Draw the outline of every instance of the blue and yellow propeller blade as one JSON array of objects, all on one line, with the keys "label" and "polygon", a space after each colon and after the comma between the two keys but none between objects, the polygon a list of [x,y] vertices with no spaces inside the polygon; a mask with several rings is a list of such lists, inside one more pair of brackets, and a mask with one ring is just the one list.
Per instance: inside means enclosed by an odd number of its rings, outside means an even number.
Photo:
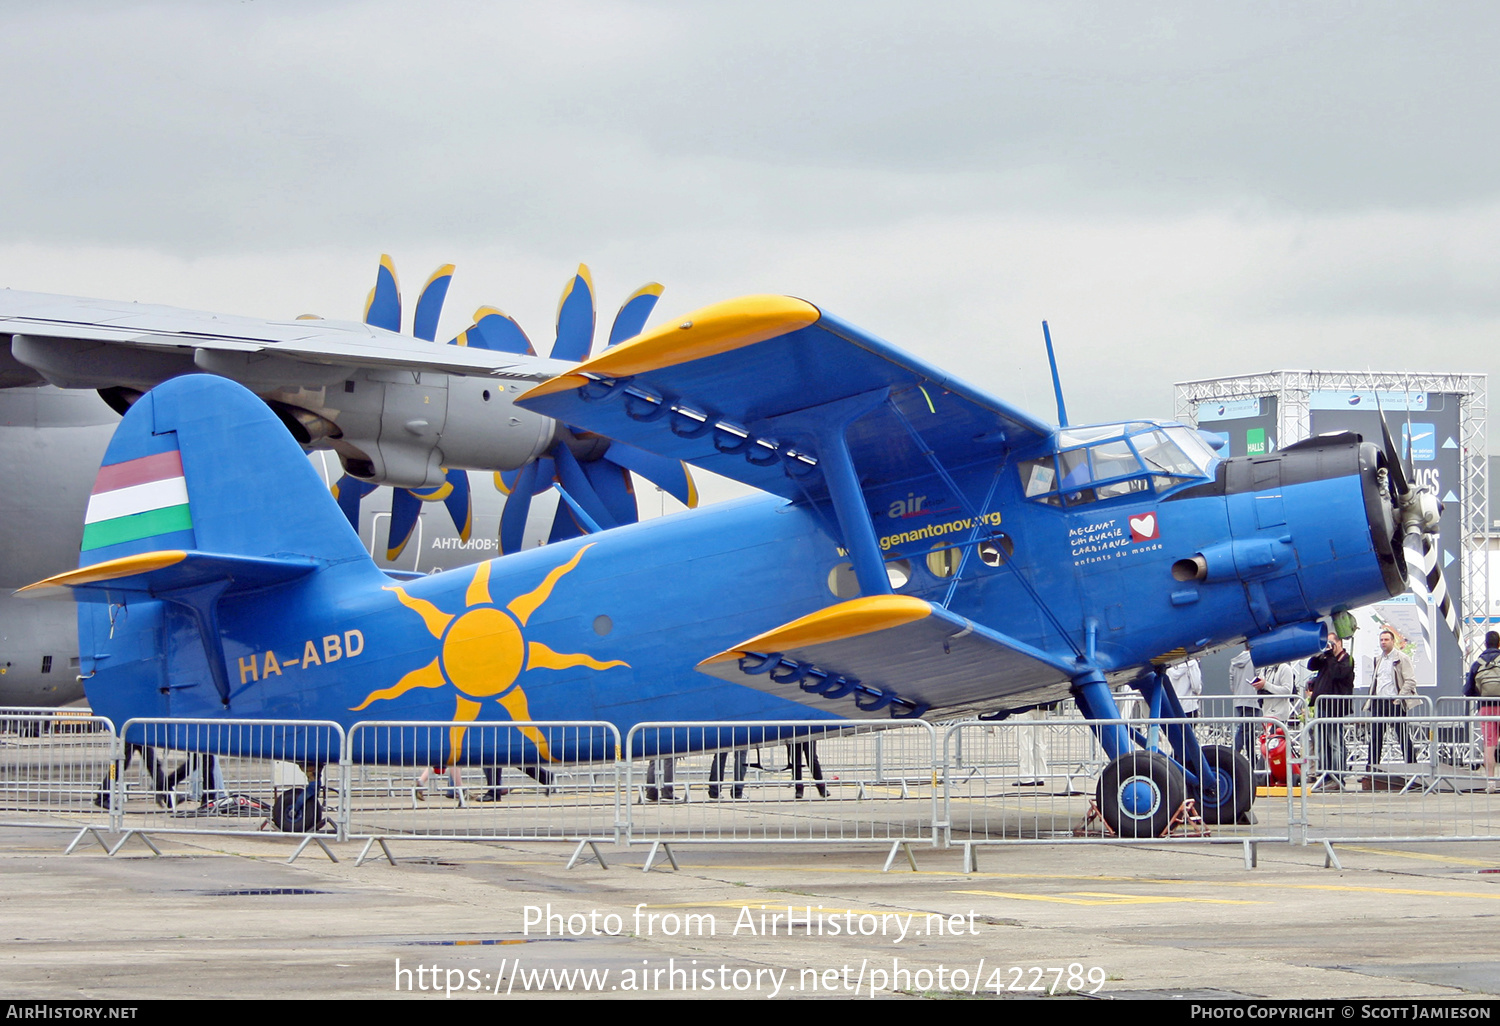
[{"label": "blue and yellow propeller blade", "polygon": [[422,500],[410,490],[401,488],[393,489],[387,544],[386,559],[393,561],[400,556],[415,529],[420,512]]},{"label": "blue and yellow propeller blade", "polygon": [[331,488],[332,495],[357,534],[360,527],[360,504],[362,499],[373,491],[378,486],[345,474]]},{"label": "blue and yellow propeller blade", "polygon": [[627,443],[612,441],[604,457],[608,461],[637,474],[657,485],[689,508],[696,508],[699,499],[695,484],[687,465],[677,460],[655,454]]},{"label": "blue and yellow propeller blade", "polygon": [[580,264],[577,273],[564,289],[558,305],[556,339],[550,355],[554,359],[578,362],[587,359],[591,351],[595,322],[594,290],[590,272],[586,265]]},{"label": "blue and yellow propeller blade", "polygon": [[538,476],[537,462],[527,463],[509,478],[510,490],[501,516],[499,528],[499,541],[502,554],[511,554],[521,550],[533,489]]},{"label": "blue and yellow propeller blade", "polygon": [[639,518],[638,508],[629,471],[609,460],[607,454],[605,458],[581,464],[581,468],[597,498],[608,512],[616,525],[635,523]]},{"label": "blue and yellow propeller blade", "polygon": [[512,353],[520,355],[536,355],[534,348],[522,328],[513,318],[493,306],[483,306],[474,312],[474,324],[454,339],[450,344]]},{"label": "blue and yellow propeller blade", "polygon": [[445,264],[430,276],[419,297],[414,314],[413,333],[416,337],[429,341],[435,341],[438,323],[443,305],[455,269],[453,264]]},{"label": "blue and yellow propeller blade", "polygon": [[616,345],[641,333],[647,320],[664,290],[663,286],[657,283],[648,283],[632,293],[622,305],[615,318],[608,338],[607,347]]},{"label": "blue and yellow propeller blade", "polygon": [[367,297],[363,319],[365,323],[399,333],[401,325],[401,299],[393,262],[389,255],[382,254],[377,272],[376,283]]}]

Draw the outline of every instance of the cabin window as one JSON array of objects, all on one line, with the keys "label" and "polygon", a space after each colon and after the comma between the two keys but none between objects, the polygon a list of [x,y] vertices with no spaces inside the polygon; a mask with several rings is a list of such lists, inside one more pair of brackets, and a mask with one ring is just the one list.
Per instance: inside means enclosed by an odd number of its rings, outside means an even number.
[{"label": "cabin window", "polygon": [[1031,498],[1052,491],[1056,480],[1056,474],[1051,457],[1023,462],[1020,467],[1025,496]]},{"label": "cabin window", "polygon": [[[852,599],[860,596],[860,587],[851,563],[843,562],[836,565],[830,570],[827,580],[827,585],[831,593],[839,599]],[[885,562],[885,570],[892,590],[899,590],[911,580],[911,565],[907,559],[898,559]]]},{"label": "cabin window", "polygon": [[845,562],[838,564],[830,570],[827,581],[828,588],[835,597],[842,599],[851,599],[859,596],[859,585],[851,563]]},{"label": "cabin window", "polygon": [[959,548],[946,548],[939,545],[926,555],[926,564],[928,571],[936,577],[941,578],[951,577],[958,572],[962,554]]},{"label": "cabin window", "polygon": [[1014,550],[1014,544],[1008,535],[1000,534],[989,540],[980,543],[977,548],[979,557],[984,564],[991,567],[998,567],[1007,561]]}]

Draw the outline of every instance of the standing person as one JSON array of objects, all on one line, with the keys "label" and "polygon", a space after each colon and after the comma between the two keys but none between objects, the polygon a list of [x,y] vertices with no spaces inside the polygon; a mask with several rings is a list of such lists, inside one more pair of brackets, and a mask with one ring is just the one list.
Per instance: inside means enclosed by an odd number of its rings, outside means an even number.
[{"label": "standing person", "polygon": [[1500,722],[1494,717],[1500,717],[1500,632],[1490,631],[1485,634],[1485,649],[1469,670],[1464,691],[1464,695],[1480,699],[1477,709],[1478,715],[1487,719],[1482,720],[1483,756],[1487,793],[1497,792],[1496,770],[1497,760],[1496,746],[1500,741]]},{"label": "standing person", "polygon": [[804,790],[803,779],[803,765],[805,761],[815,782],[819,795],[826,798],[829,792],[824,781],[822,768],[817,753],[816,740],[807,740],[789,744],[789,754],[791,758],[793,773],[795,798],[802,799]]},{"label": "standing person", "polygon": [[1048,713],[1048,708],[1040,707],[1013,716],[1018,721],[1028,721],[1036,725],[1018,727],[1019,786],[1043,786],[1049,773],[1045,723]]},{"label": "standing person", "polygon": [[457,765],[446,767],[439,765],[432,765],[424,768],[417,781],[413,796],[418,800],[426,800],[426,792],[429,782],[435,775],[439,779],[445,775],[451,777],[447,797],[452,798],[457,797],[461,790],[461,768]]},{"label": "standing person", "polygon": [[1291,696],[1294,692],[1294,672],[1291,664],[1281,663],[1268,668],[1265,673],[1252,679],[1251,685],[1261,697],[1261,714],[1266,717],[1284,721],[1289,717],[1292,706]]},{"label": "standing person", "polygon": [[1343,639],[1335,632],[1329,637],[1327,650],[1310,658],[1306,666],[1317,674],[1308,685],[1308,699],[1315,712],[1315,733],[1320,779],[1315,789],[1340,789],[1345,765],[1342,723],[1328,724],[1329,719],[1351,715],[1355,675],[1352,657],[1345,648]]},{"label": "standing person", "polygon": [[1199,697],[1203,689],[1201,670],[1198,659],[1190,659],[1169,667],[1166,672],[1168,680],[1177,695],[1185,716],[1189,718],[1197,718],[1200,706]]},{"label": "standing person", "polygon": [[[1234,716],[1242,721],[1258,717],[1260,713],[1258,691],[1250,683],[1257,675],[1248,649],[1236,655],[1230,664],[1229,671],[1230,693],[1233,697]],[[1258,725],[1248,722],[1241,722],[1236,725],[1233,746],[1236,752],[1242,754],[1254,764],[1253,744]]]},{"label": "standing person", "polygon": [[[721,751],[716,754],[710,766],[708,797],[713,800],[720,796],[720,782],[726,778],[726,769],[733,774],[733,798],[742,799],[744,792],[744,781],[747,775],[748,765],[748,753],[746,749],[738,748],[731,751]],[[723,790],[727,792],[731,789],[726,785]]]},{"label": "standing person", "polygon": [[1393,730],[1401,746],[1404,763],[1415,762],[1413,746],[1404,721],[1404,700],[1417,694],[1410,657],[1397,647],[1394,631],[1388,627],[1380,631],[1380,654],[1374,657],[1372,666],[1371,703],[1371,742],[1367,759],[1367,770],[1373,772],[1381,759],[1387,733]]}]

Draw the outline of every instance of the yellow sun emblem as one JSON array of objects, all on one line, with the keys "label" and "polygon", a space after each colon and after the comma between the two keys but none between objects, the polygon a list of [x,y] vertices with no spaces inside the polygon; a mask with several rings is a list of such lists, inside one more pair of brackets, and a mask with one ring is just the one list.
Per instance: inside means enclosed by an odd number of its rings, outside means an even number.
[{"label": "yellow sun emblem", "polygon": [[[471,722],[478,718],[483,699],[494,697],[514,721],[530,720],[527,697],[517,681],[522,673],[535,668],[565,669],[580,666],[596,670],[630,666],[621,660],[601,662],[588,655],[559,653],[536,641],[528,641],[522,632],[532,614],[546,602],[558,581],[575,568],[590,545],[585,545],[566,563],[553,569],[535,589],[513,599],[503,608],[495,604],[488,589],[492,563],[479,563],[466,591],[464,612],[448,615],[426,600],[409,597],[400,586],[389,586],[403,604],[420,615],[432,636],[441,640],[439,653],[430,664],[408,673],[392,687],[373,691],[351,711],[360,712],[377,700],[395,699],[416,688],[435,688],[451,684],[457,691],[454,721]],[[451,730],[449,763],[459,762],[466,727],[456,724]],[[536,744],[543,759],[553,761],[545,738],[533,727],[521,732]]]}]

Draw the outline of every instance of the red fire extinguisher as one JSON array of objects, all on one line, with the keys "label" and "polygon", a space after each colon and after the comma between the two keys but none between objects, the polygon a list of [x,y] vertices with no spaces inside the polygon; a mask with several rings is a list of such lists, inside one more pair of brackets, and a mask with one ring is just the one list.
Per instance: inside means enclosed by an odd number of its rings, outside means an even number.
[{"label": "red fire extinguisher", "polygon": [[1289,775],[1300,776],[1294,767],[1289,768],[1291,752],[1285,731],[1279,724],[1272,723],[1267,725],[1259,740],[1261,751],[1268,769],[1270,783],[1275,786],[1287,786]]}]

